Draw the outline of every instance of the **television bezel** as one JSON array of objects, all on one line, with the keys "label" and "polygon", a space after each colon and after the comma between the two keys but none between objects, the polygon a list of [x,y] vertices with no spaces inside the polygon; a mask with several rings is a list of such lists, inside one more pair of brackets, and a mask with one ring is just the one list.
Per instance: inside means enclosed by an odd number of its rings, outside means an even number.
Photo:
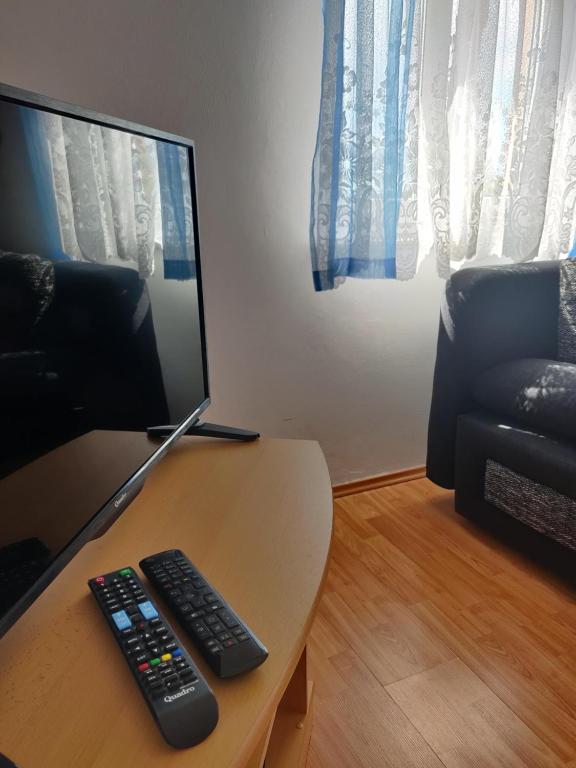
[{"label": "television bezel", "polygon": [[196,274],[204,385],[204,400],[182,420],[141,466],[136,470],[94,514],[55,558],[50,565],[19,600],[0,618],[0,638],[10,629],[81,549],[86,544],[103,533],[121,514],[142,488],[147,475],[181,436],[198,421],[200,416],[211,404],[210,394],[203,290],[200,255],[196,161],[196,151],[194,142],[178,135],[155,129],[123,119],[114,117],[5,84],[0,83],[0,100],[26,107],[40,108],[44,111],[119,130],[144,137],[156,139],[186,147],[188,151],[189,171],[191,187]]}]

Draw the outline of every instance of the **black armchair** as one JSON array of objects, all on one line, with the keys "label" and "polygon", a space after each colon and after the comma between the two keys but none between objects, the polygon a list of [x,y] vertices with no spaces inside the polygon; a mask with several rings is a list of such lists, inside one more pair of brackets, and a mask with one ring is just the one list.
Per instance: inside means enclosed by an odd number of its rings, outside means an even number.
[{"label": "black armchair", "polygon": [[454,489],[457,512],[529,539],[526,527],[576,550],[576,365],[558,360],[558,341],[561,262],[543,262],[502,267],[470,268],[457,273],[448,281],[441,319],[429,425],[427,475],[435,484]]}]

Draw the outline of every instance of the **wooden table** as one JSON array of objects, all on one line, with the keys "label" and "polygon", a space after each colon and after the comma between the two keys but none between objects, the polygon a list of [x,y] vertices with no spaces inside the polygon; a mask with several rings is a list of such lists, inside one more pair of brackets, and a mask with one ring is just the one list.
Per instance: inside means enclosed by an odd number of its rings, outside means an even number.
[{"label": "wooden table", "polygon": [[[325,576],[332,529],[332,495],[322,451],[315,442],[263,439],[248,445],[184,438],[152,472],[143,491],[102,538],[87,545],[0,642],[0,750],[23,768],[123,768],[157,766],[164,768],[260,768],[266,756],[266,768],[301,765],[305,759],[310,730],[312,685],[306,678],[305,644]],[[220,722],[209,738],[191,750],[173,750],[163,740],[85,583],[90,577],[127,565],[136,565],[142,557],[170,547],[181,547],[224,595],[267,646],[271,655],[262,667],[238,679],[218,681],[185,640],[218,698]]]}]

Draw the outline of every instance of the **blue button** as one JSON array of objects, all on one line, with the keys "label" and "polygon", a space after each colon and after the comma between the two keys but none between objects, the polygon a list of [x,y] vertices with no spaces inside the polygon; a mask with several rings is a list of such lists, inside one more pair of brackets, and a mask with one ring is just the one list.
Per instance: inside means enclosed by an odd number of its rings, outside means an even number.
[{"label": "blue button", "polygon": [[126,612],[123,610],[112,614],[112,618],[118,629],[119,630],[123,630],[128,628],[132,626],[132,623]]},{"label": "blue button", "polygon": [[175,658],[182,656],[183,651],[179,648],[177,648],[170,653],[172,653],[172,657]]},{"label": "blue button", "polygon": [[137,605],[142,615],[146,620],[150,620],[157,617],[158,613],[153,605],[150,601],[146,601]]}]

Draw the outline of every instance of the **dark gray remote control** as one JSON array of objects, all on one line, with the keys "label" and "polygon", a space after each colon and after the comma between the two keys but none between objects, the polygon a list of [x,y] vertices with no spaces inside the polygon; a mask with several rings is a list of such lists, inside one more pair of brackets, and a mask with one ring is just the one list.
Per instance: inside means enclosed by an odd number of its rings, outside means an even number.
[{"label": "dark gray remote control", "polygon": [[205,739],[216,726],[218,719],[218,706],[213,693],[204,679],[194,667],[191,658],[179,642],[173,630],[151,601],[133,568],[126,568],[91,579],[88,583],[101,608],[149,707],[166,741],[177,749],[191,747]]},{"label": "dark gray remote control", "polygon": [[180,550],[168,550],[140,560],[140,567],[168,604],[215,674],[221,678],[228,678],[250,671],[264,662],[268,656],[267,649],[238,617],[222,597]]}]

